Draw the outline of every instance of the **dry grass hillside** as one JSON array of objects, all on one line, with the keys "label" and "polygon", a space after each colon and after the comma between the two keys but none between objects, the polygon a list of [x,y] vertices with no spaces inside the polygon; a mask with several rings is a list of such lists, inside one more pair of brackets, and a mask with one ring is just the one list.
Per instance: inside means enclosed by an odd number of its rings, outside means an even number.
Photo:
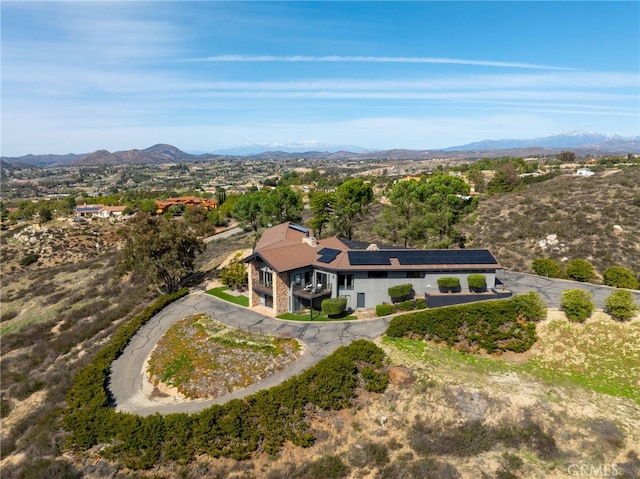
[{"label": "dry grass hillside", "polygon": [[540,257],[548,257],[563,262],[576,258],[583,258],[592,263],[599,274],[612,265],[624,266],[640,273],[640,168],[601,172],[591,177],[562,175],[548,181],[531,185],[526,191],[483,197],[476,212],[468,223],[459,228],[472,237],[467,247],[489,247],[506,268],[523,272],[531,272],[531,260]]},{"label": "dry grass hillside", "polygon": [[[64,223],[1,233],[2,274],[0,328],[2,477],[47,477],[270,478],[290,477],[407,478],[509,478],[572,477],[569,466],[593,466],[618,477],[640,477],[640,382],[640,322],[618,323],[595,318],[584,325],[570,325],[554,317],[538,326],[539,340],[531,352],[506,360],[465,355],[425,343],[380,341],[394,366],[404,365],[384,395],[364,395],[349,409],[336,413],[310,411],[316,444],[307,450],[289,445],[276,457],[259,454],[249,461],[214,460],[203,456],[198,462],[140,473],[128,471],[119,463],[96,459],[96,454],[72,456],[64,450],[58,421],[65,394],[75,373],[106,342],[120,325],[152,300],[154,293],[128,279],[113,278],[116,247],[112,225],[93,222],[80,230]],[[614,263],[640,271],[640,168],[585,177],[561,176],[518,193],[483,198],[473,221],[459,227],[474,238],[469,247],[489,247],[507,268],[527,272],[534,257],[583,258],[592,262],[599,273]],[[210,279],[208,273],[233,251],[253,246],[251,236],[209,244],[199,263],[201,267],[194,284]],[[27,253],[39,253],[39,260],[26,267],[19,262]],[[557,234],[557,243],[542,248],[540,241]],[[370,239],[371,230],[361,227],[358,239]]]},{"label": "dry grass hillside", "polygon": [[[128,277],[120,279],[114,276],[117,248],[116,224],[96,219],[80,226],[57,219],[45,226],[27,225],[0,233],[1,280],[0,297],[0,411],[1,448],[0,465],[3,477],[76,477],[65,473],[65,466],[55,465],[55,471],[22,474],[28,467],[42,463],[43,458],[54,458],[63,455],[58,420],[64,397],[75,373],[106,343],[121,324],[153,301],[158,293]],[[246,247],[251,245],[250,237],[230,242],[213,241],[199,259],[200,271],[194,275],[193,282],[206,281],[212,270],[240,245]],[[38,260],[26,266],[20,263],[27,254],[38,254]]]}]

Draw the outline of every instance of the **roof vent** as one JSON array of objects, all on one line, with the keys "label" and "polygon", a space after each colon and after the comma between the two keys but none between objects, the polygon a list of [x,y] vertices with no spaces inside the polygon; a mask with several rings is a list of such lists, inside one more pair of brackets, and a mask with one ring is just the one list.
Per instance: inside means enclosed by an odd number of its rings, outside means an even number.
[{"label": "roof vent", "polygon": [[310,231],[309,229],[300,225],[294,224],[295,223],[290,223],[288,226],[289,228],[306,234],[309,235]]},{"label": "roof vent", "polygon": [[366,250],[371,251],[377,251],[379,250],[379,246],[378,248],[377,244],[372,243],[367,246]]}]

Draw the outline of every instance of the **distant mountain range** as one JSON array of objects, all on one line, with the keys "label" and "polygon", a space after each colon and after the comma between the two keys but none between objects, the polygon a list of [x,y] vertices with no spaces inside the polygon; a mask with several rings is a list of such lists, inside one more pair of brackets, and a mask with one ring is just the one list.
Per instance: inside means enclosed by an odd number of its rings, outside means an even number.
[{"label": "distant mountain range", "polygon": [[567,132],[560,132],[550,136],[530,139],[516,139],[484,140],[463,145],[446,148],[444,151],[467,151],[500,150],[536,147],[558,149],[566,149],[570,148],[583,150],[590,149],[605,152],[619,152],[625,149],[632,153],[637,152],[640,147],[640,136],[630,137],[623,137],[616,135],[609,135],[588,131],[569,131]]},{"label": "distant mountain range", "polygon": [[116,152],[101,150],[86,154],[46,155],[29,155],[18,157],[2,157],[2,168],[20,168],[28,165],[41,167],[60,166],[135,164],[155,164],[179,162],[214,161],[218,159],[243,158],[282,160],[301,158],[314,158],[335,161],[373,159],[395,159],[412,160],[442,158],[551,155],[564,150],[574,151],[577,155],[624,154],[640,154],[640,136],[624,137],[585,131],[559,132],[551,136],[528,139],[515,139],[487,140],[436,150],[412,150],[406,149],[380,150],[369,150],[351,145],[332,145],[320,143],[315,141],[289,144],[264,144],[246,145],[209,153],[193,154],[187,153],[171,145],[158,144],[143,150],[136,149]]},{"label": "distant mountain range", "polygon": [[354,145],[336,145],[323,143],[316,141],[303,141],[305,142],[285,143],[253,144],[247,144],[232,148],[217,150],[213,151],[214,154],[237,156],[251,156],[267,152],[303,153],[310,152],[322,152],[333,153],[341,151],[345,151],[353,153],[362,153],[368,150]]}]

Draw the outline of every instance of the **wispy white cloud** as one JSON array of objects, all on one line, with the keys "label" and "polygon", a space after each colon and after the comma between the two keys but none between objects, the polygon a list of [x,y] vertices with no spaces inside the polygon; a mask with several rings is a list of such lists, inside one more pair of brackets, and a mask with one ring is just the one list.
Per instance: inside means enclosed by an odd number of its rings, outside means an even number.
[{"label": "wispy white cloud", "polygon": [[345,56],[341,55],[311,56],[296,55],[286,56],[260,55],[217,55],[198,58],[191,58],[183,61],[190,62],[243,62],[247,63],[262,62],[284,62],[288,63],[295,62],[317,63],[328,62],[359,63],[398,63],[421,64],[447,64],[528,69],[557,70],[571,70],[570,68],[527,63],[450,58],[428,57],[403,57],[381,56]]}]

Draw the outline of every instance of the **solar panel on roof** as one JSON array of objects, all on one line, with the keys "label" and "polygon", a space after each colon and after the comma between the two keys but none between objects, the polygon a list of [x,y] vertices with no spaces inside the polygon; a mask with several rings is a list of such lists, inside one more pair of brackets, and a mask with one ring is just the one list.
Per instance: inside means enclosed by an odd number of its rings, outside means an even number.
[{"label": "solar panel on roof", "polygon": [[335,258],[335,256],[324,255],[317,259],[319,260],[316,261],[323,263],[331,263]]},{"label": "solar panel on roof", "polygon": [[290,223],[288,227],[294,230],[302,232],[308,234],[310,232],[308,228],[292,223]]},{"label": "solar panel on roof", "polygon": [[318,251],[318,254],[323,255],[330,255],[337,256],[341,251],[336,249],[325,247]]},{"label": "solar panel on roof", "polygon": [[431,264],[433,265],[456,264],[496,264],[496,260],[488,250],[416,250],[414,251],[403,251],[395,253],[401,265]]},{"label": "solar panel on roof", "polygon": [[318,252],[321,256],[318,260],[319,262],[326,263],[331,263],[337,256],[341,251],[339,250],[325,247],[318,251]]},{"label": "solar panel on roof", "polygon": [[388,251],[349,251],[348,254],[350,265],[391,265],[391,258],[397,258],[400,265],[442,265],[481,264],[494,264],[498,263],[488,250],[390,250]]},{"label": "solar panel on roof", "polygon": [[349,261],[351,265],[391,265],[389,252],[381,251],[350,251],[348,253]]}]

